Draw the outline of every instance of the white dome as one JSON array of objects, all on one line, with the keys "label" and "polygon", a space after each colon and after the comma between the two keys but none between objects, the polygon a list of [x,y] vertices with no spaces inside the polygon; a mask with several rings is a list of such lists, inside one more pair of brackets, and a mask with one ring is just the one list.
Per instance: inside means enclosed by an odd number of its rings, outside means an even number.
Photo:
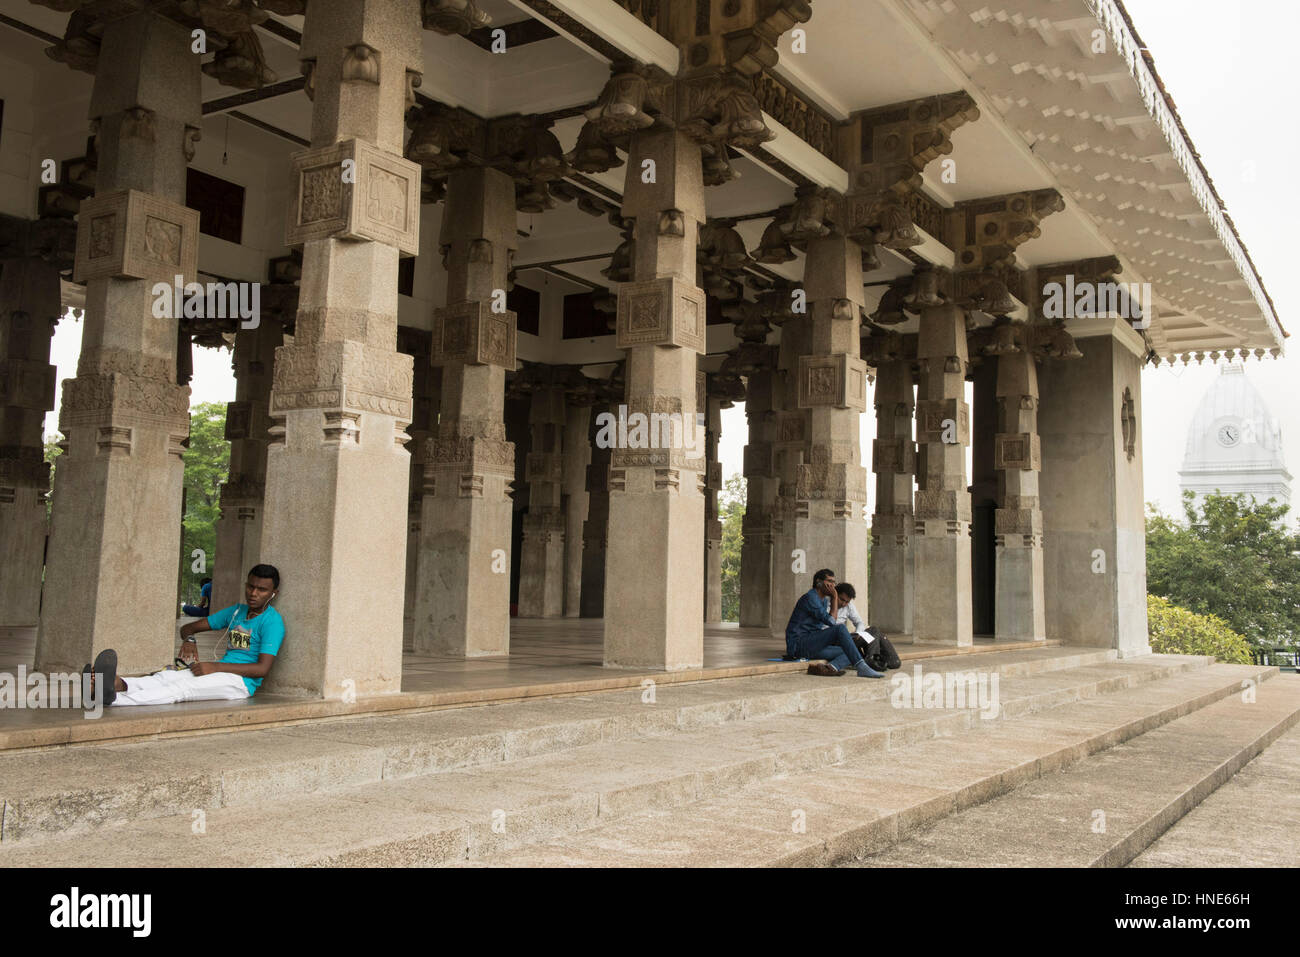
[{"label": "white dome", "polygon": [[1184,460],[1180,472],[1183,488],[1202,494],[1219,490],[1226,494],[1245,493],[1263,501],[1270,497],[1289,502],[1291,476],[1285,465],[1280,426],[1246,376],[1242,364],[1231,363],[1222,367],[1220,376],[1201,399],[1188,431]]}]

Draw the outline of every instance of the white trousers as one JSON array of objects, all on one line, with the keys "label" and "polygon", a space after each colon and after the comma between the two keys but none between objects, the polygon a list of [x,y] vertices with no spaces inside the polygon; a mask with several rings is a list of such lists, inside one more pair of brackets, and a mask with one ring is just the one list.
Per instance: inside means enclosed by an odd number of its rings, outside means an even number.
[{"label": "white trousers", "polygon": [[113,705],[152,705],[204,700],[239,700],[249,697],[247,687],[240,676],[223,672],[196,677],[190,670],[180,671],[162,671],[150,676],[124,678],[128,691],[117,693]]}]

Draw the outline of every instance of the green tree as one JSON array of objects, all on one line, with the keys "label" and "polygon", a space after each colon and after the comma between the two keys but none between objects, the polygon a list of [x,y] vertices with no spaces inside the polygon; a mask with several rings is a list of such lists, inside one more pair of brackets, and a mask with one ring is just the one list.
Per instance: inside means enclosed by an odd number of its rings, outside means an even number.
[{"label": "green tree", "polygon": [[1231,630],[1225,621],[1214,615],[1200,615],[1179,607],[1156,595],[1148,595],[1148,618],[1150,643],[1153,653],[1165,654],[1213,655],[1218,662],[1250,665],[1252,659],[1250,647],[1245,638]]},{"label": "green tree", "polygon": [[[198,601],[201,578],[211,576],[211,563],[215,555],[216,533],[215,527],[219,514],[219,486],[227,478],[230,447],[224,436],[226,409],[225,403],[201,403],[191,409],[189,446],[183,457],[184,465],[185,510],[182,523],[181,568],[181,592],[186,601]],[[201,564],[194,555],[195,550],[201,550],[204,556]],[[196,564],[202,567],[202,571],[195,571]]]},{"label": "green tree", "polygon": [[1294,644],[1300,635],[1300,535],[1282,525],[1289,506],[1271,501],[1262,504],[1242,496],[1208,495],[1198,508],[1191,492],[1184,492],[1184,522],[1175,521],[1149,504],[1146,524],[1147,591],[1193,613],[1216,616],[1256,648]]},{"label": "green tree", "polygon": [[50,485],[46,502],[47,522],[51,516],[54,481],[56,466],[56,459],[62,454],[63,450],[58,444],[66,439],[60,432],[45,437],[44,444],[44,461],[50,465],[49,475]]},{"label": "green tree", "polygon": [[727,621],[739,621],[741,555],[743,540],[742,527],[746,504],[746,481],[742,475],[736,474],[727,479],[719,495],[719,514],[722,524],[721,557],[721,588],[722,620]]}]

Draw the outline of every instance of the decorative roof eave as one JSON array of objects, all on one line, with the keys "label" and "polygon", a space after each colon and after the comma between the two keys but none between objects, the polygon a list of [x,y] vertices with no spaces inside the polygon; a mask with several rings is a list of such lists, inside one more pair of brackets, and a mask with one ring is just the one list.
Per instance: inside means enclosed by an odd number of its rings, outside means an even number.
[{"label": "decorative roof eave", "polygon": [[1187,178],[1193,194],[1208,218],[1212,227],[1240,272],[1278,343],[1289,335],[1282,327],[1260,277],[1233,224],[1223,209],[1223,205],[1155,69],[1153,59],[1142,43],[1127,12],[1119,0],[1083,0],[1106,30],[1117,51],[1126,62],[1147,110],[1171,148],[1171,152]]}]

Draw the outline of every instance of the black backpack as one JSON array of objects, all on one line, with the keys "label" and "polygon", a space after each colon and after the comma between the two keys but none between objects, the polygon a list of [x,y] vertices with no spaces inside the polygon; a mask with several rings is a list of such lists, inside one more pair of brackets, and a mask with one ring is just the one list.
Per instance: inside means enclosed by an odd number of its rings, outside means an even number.
[{"label": "black backpack", "polygon": [[893,645],[880,629],[870,625],[865,632],[872,637],[868,642],[863,636],[854,634],[855,643],[869,665],[874,669],[881,672],[900,668],[901,661]]}]

